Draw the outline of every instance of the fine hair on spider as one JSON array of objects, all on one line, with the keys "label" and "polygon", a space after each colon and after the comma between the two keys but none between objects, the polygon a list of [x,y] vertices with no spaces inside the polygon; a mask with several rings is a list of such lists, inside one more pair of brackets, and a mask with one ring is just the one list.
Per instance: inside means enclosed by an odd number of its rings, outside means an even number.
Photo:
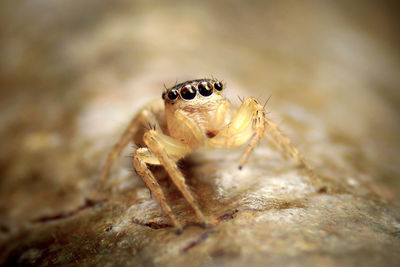
[{"label": "fine hair on spider", "polygon": [[262,106],[254,97],[244,98],[238,97],[241,102],[240,107],[236,108],[222,95],[227,84],[213,77],[176,83],[170,89],[165,86],[160,99],[154,100],[140,109],[131,121],[125,131],[109,153],[102,171],[98,189],[98,193],[104,191],[107,177],[115,160],[131,140],[137,146],[132,155],[132,163],[137,174],[141,177],[155,199],[160,205],[163,211],[167,214],[178,233],[182,233],[183,227],[174,214],[159,183],[152,172],[148,165],[159,165],[163,166],[170,178],[194,211],[201,225],[206,228],[207,220],[186,182],[183,174],[179,167],[179,161],[190,153],[198,149],[231,148],[247,144],[238,164],[238,169],[241,170],[261,138],[268,140],[274,148],[296,160],[309,174],[309,178],[306,182],[310,183],[317,191],[323,188],[318,178],[300,152],[280,129],[277,124],[265,116],[265,107],[271,97],[269,97]]}]

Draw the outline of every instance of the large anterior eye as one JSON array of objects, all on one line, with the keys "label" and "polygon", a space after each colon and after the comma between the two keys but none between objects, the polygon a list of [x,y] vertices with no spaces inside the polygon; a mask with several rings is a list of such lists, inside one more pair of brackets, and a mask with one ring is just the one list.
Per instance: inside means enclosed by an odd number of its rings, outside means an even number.
[{"label": "large anterior eye", "polygon": [[210,96],[212,94],[213,90],[211,83],[203,82],[198,85],[198,87],[199,93],[203,96]]},{"label": "large anterior eye", "polygon": [[171,100],[175,100],[178,96],[178,91],[175,89],[171,90],[168,94],[168,98]]},{"label": "large anterior eye", "polygon": [[197,92],[195,87],[194,89],[194,87],[190,85],[187,85],[182,88],[181,87],[180,93],[181,97],[186,100],[190,100],[194,98],[195,98]]},{"label": "large anterior eye", "polygon": [[223,88],[223,84],[220,82],[218,81],[214,83],[214,88],[219,91],[221,91]]}]

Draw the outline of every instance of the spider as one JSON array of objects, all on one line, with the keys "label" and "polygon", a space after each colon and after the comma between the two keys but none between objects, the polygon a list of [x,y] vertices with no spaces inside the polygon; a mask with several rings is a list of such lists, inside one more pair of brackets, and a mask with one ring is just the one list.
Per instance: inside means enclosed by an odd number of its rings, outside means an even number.
[{"label": "spider", "polygon": [[[199,207],[190,189],[185,182],[185,178],[176,163],[190,152],[200,148],[229,148],[239,146],[249,142],[238,164],[238,170],[242,169],[252,151],[263,136],[273,144],[281,153],[289,155],[300,163],[310,174],[311,182],[315,184],[316,178],[310,166],[299,151],[285,135],[281,132],[276,123],[266,117],[264,107],[255,98],[246,98],[237,111],[223,95],[224,85],[222,81],[215,79],[199,79],[184,82],[167,89],[162,94],[162,100],[152,102],[141,109],[133,119],[121,137],[109,153],[104,167],[102,171],[100,184],[104,183],[115,160],[131,140],[141,147],[136,150],[133,155],[133,166],[163,210],[170,218],[178,233],[182,233],[183,229],[167,202],[163,191],[148,165],[162,165],[173,182],[193,209],[202,226],[206,227],[206,219]],[[269,134],[269,138],[264,135],[265,131]],[[152,126],[146,129],[145,125]]]}]

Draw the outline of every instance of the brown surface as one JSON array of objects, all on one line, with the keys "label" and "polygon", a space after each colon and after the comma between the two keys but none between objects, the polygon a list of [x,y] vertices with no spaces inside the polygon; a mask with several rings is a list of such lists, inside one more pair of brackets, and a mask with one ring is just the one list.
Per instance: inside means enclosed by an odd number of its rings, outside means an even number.
[{"label": "brown surface", "polygon": [[[396,6],[390,2],[374,5],[374,1],[307,3],[300,5],[288,2],[255,3],[251,5],[230,2],[187,4],[178,2],[158,3],[123,1],[87,1],[81,3],[45,1],[27,2],[3,1],[1,5],[0,126],[0,264],[65,265],[186,265],[255,265],[272,264],[280,266],[339,265],[396,265],[400,260],[399,163],[399,56]],[[237,96],[254,96],[264,101],[272,94],[268,106],[269,114],[299,146],[329,188],[327,194],[318,194],[299,178],[304,174],[289,161],[285,160],[264,141],[254,152],[247,166],[240,173],[236,168],[242,149],[212,152],[201,151],[191,156],[183,166],[189,184],[199,200],[202,210],[214,224],[207,229],[200,228],[191,210],[161,169],[155,170],[180,221],[187,225],[184,234],[176,236],[168,220],[141,181],[132,171],[129,159],[122,156],[113,169],[108,185],[114,189],[105,203],[85,203],[85,198],[98,179],[106,154],[136,110],[149,100],[160,97],[163,83],[173,85],[175,81],[212,75],[227,81],[227,96],[238,103]],[[132,149],[128,148],[123,155],[129,155]]]}]

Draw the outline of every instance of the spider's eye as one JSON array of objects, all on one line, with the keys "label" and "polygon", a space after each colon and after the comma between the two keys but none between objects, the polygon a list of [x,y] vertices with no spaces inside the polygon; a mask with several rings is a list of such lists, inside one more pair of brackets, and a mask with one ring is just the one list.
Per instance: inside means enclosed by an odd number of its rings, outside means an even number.
[{"label": "spider's eye", "polygon": [[166,91],[163,91],[162,95],[162,99],[165,99]]},{"label": "spider's eye", "polygon": [[168,98],[171,100],[175,100],[178,96],[178,91],[175,89],[171,90],[168,94]]},{"label": "spider's eye", "polygon": [[211,95],[213,91],[212,86],[210,83],[203,82],[198,85],[198,87],[199,93],[203,96],[209,96]]},{"label": "spider's eye", "polygon": [[214,88],[219,91],[221,91],[223,88],[223,84],[220,82],[218,81],[214,83]]},{"label": "spider's eye", "polygon": [[187,85],[182,88],[181,87],[180,93],[181,97],[186,100],[190,100],[194,98],[195,98],[197,92],[195,88],[194,87],[190,85]]}]

